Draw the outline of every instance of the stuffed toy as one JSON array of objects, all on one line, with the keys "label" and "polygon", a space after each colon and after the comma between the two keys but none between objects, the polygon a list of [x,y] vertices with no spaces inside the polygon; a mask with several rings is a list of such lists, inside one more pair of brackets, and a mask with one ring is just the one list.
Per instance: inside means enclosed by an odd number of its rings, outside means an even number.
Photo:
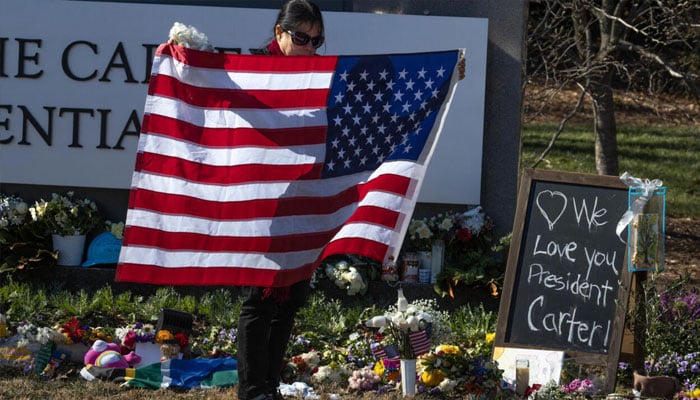
[{"label": "stuffed toy", "polygon": [[135,353],[131,352],[125,355],[122,355],[121,350],[121,346],[115,343],[109,343],[102,340],[96,340],[90,349],[85,353],[84,360],[85,365],[92,365],[103,368],[128,368],[140,362],[141,357]]}]

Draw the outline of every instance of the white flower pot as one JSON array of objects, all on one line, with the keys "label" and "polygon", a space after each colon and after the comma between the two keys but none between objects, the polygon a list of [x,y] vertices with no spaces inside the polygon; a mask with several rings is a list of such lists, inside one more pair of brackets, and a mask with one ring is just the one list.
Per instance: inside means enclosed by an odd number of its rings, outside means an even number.
[{"label": "white flower pot", "polygon": [[52,237],[53,247],[54,251],[58,251],[58,257],[57,264],[64,266],[77,266],[81,264],[83,256],[85,244],[86,235],[81,235],[63,236],[54,234]]},{"label": "white flower pot", "polygon": [[410,395],[414,395],[416,392],[416,359],[401,359],[400,364],[401,382],[402,392],[404,396]]},{"label": "white flower pot", "polygon": [[432,245],[431,264],[431,276],[430,283],[436,283],[438,275],[442,272],[443,268],[445,253],[445,242],[440,239],[434,241]]}]

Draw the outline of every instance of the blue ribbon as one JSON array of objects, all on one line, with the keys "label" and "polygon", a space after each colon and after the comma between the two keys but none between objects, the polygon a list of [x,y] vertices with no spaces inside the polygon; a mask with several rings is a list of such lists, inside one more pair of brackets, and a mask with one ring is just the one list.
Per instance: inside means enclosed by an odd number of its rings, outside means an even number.
[{"label": "blue ribbon", "polygon": [[625,171],[620,178],[628,187],[640,189],[642,190],[642,196],[636,196],[636,198],[625,213],[623,215],[617,225],[616,231],[618,236],[622,240],[621,236],[622,231],[628,226],[637,215],[641,214],[645,206],[649,199],[654,193],[658,189],[664,184],[660,179],[652,179],[654,180],[636,178],[631,176]]}]

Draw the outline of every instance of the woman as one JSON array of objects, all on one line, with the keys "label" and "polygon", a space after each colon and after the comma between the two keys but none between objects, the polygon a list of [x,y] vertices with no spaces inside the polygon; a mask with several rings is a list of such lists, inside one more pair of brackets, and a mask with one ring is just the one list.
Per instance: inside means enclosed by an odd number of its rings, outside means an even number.
[{"label": "woman", "polygon": [[[277,288],[245,287],[242,292],[244,299],[241,306],[238,329],[238,347],[237,352],[239,385],[238,394],[240,400],[283,399],[278,390],[286,352],[297,311],[305,304],[310,292],[310,281],[306,280],[287,287]],[[304,55],[314,55],[324,41],[324,26],[320,8],[309,0],[290,0],[282,6],[273,28],[273,37],[269,44],[253,53],[261,54],[293,56]]]},{"label": "woman", "polygon": [[[243,301],[241,307],[238,328],[238,347],[237,352],[239,385],[238,396],[240,400],[263,400],[284,398],[278,391],[287,348],[297,312],[307,301],[310,290],[310,280],[305,280],[286,287],[277,288],[249,287],[242,288]],[[257,54],[292,56],[306,56],[315,55],[317,49],[324,44],[324,26],[320,8],[309,0],[289,0],[282,7],[273,27],[273,37],[266,46],[252,53]],[[464,73],[464,60],[459,64],[460,78]]]}]

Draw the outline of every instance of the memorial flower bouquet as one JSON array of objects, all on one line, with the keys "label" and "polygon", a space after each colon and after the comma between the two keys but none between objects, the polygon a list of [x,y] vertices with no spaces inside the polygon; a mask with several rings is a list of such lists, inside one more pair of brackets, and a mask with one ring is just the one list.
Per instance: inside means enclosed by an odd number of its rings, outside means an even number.
[{"label": "memorial flower bouquet", "polygon": [[15,231],[24,224],[28,216],[28,205],[19,196],[10,196],[0,195],[0,230],[9,231]]},{"label": "memorial flower bouquet", "polygon": [[415,359],[416,357],[429,351],[430,343],[426,329],[430,327],[432,320],[432,316],[417,306],[408,302],[403,293],[402,288],[399,287],[397,303],[394,307],[390,307],[388,311],[384,314],[372,317],[364,323],[366,326],[372,328],[379,328],[379,332],[386,335],[384,342],[392,342],[396,344],[399,354],[402,359]]},{"label": "memorial flower bouquet", "polygon": [[464,254],[476,250],[484,250],[490,247],[493,223],[480,206],[478,206],[465,212],[452,212],[440,213],[433,216],[419,219],[411,219],[407,234],[407,249],[413,251],[431,250],[433,242],[440,240],[445,242],[446,260],[457,259]]},{"label": "memorial flower bouquet", "polygon": [[64,340],[64,336],[59,332],[52,328],[44,326],[39,327],[30,322],[23,321],[17,325],[16,330],[19,337],[18,346],[23,347],[33,343],[37,343],[43,345],[47,344],[50,342],[61,342]]},{"label": "memorial flower bouquet", "polygon": [[482,207],[478,206],[464,212],[452,212],[440,213],[433,216],[420,219],[413,219],[409,225],[404,248],[409,251],[430,250],[433,243],[441,239],[444,243],[444,261],[442,271],[437,278],[435,289],[439,294],[454,296],[454,287],[459,284],[470,285],[482,284],[489,285],[495,295],[499,292],[497,284],[501,279],[505,270],[505,257],[507,253],[510,240],[510,235],[505,236],[495,243],[493,235],[494,225],[492,219],[486,215]]},{"label": "memorial flower bouquet", "polygon": [[322,279],[322,274],[333,282],[338,288],[346,290],[348,295],[352,295],[363,294],[367,292],[369,281],[378,279],[380,267],[376,262],[360,257],[349,254],[348,255],[336,256],[326,259],[324,263],[324,267],[319,269]]},{"label": "memorial flower bouquet", "polygon": [[503,370],[499,369],[497,362],[491,360],[489,356],[479,356],[473,357],[467,352],[462,351],[460,347],[455,345],[439,345],[431,352],[421,357],[420,363],[423,368],[421,379],[422,383],[433,390],[444,393],[457,392],[475,398],[491,398],[500,390]]},{"label": "memorial flower bouquet", "polygon": [[22,198],[13,195],[9,196],[0,194],[0,273],[13,273],[19,271],[26,271],[36,268],[50,266],[57,260],[57,254],[51,251],[51,245],[50,238],[46,236],[44,226],[33,221],[30,215],[28,205]]},{"label": "memorial flower bouquet", "polygon": [[115,330],[115,336],[120,342],[124,346],[128,348],[133,349],[136,343],[155,343],[156,338],[155,325],[146,323],[137,322]]},{"label": "memorial flower bouquet", "polygon": [[34,206],[29,209],[33,220],[44,223],[49,233],[63,236],[80,235],[84,235],[101,224],[101,218],[97,207],[95,203],[88,199],[79,199],[74,197],[74,192],[70,191],[63,195],[53,193],[50,201],[42,200],[35,202]]}]

